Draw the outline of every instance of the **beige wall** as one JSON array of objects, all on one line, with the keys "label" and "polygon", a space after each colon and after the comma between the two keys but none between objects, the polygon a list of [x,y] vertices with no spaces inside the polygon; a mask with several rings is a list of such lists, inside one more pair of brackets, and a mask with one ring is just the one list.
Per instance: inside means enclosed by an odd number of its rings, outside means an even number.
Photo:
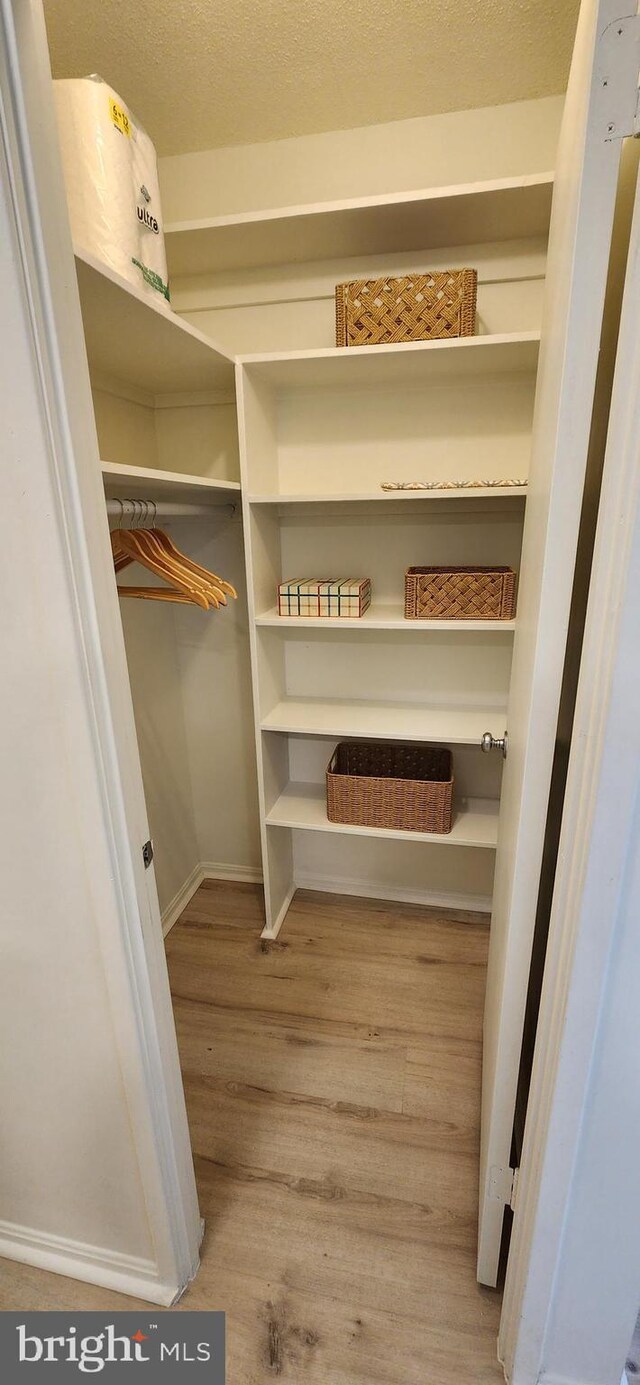
[{"label": "beige wall", "polygon": [[[238,600],[219,613],[185,607],[122,599],[120,606],[160,904],[164,916],[169,912],[197,867],[254,873],[260,865],[252,705],[242,526],[238,515],[212,511],[212,517],[163,522],[176,542],[198,562],[224,576],[238,590]],[[235,405],[214,404],[190,395],[190,403],[121,396],[116,382],[103,379],[92,390],[101,457],[111,462],[237,479],[239,467]],[[147,585],[152,578],[138,566],[123,571],[121,583]],[[112,487],[124,498],[135,494],[135,482]]]}]

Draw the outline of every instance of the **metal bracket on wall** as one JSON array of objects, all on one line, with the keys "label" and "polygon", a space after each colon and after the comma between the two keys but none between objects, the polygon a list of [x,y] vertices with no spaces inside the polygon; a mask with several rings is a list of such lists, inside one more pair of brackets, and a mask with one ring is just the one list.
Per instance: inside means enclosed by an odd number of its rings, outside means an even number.
[{"label": "metal bracket on wall", "polygon": [[505,730],[503,737],[494,737],[490,731],[483,733],[480,743],[481,749],[484,753],[488,753],[492,750],[496,749],[501,750],[503,758],[506,759],[508,752],[508,732]]}]

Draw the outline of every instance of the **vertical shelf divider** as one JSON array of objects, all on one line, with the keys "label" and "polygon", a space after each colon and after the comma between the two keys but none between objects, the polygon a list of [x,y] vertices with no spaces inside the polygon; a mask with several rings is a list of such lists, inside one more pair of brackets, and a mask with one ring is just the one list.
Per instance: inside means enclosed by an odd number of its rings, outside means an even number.
[{"label": "vertical shelf divider", "polygon": [[277,472],[274,402],[267,389],[251,379],[242,364],[236,364],[236,388],[243,509],[254,719],[265,908],[264,939],[275,939],[286,915],[294,893],[292,832],[287,828],[267,830],[267,813],[286,783],[288,776],[288,753],[286,737],[266,737],[260,728],[266,694],[274,694],[279,670],[267,661],[260,648],[256,616],[267,597],[272,600],[279,577],[278,514],[254,513],[248,499],[249,479],[258,480],[259,485],[276,484]]}]

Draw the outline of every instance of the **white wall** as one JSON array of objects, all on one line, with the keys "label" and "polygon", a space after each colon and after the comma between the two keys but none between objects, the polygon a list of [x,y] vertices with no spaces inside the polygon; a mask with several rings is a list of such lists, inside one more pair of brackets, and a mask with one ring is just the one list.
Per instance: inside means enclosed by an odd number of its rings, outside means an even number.
[{"label": "white wall", "polygon": [[[178,620],[171,605],[123,598],[120,603],[146,802],[154,848],[154,863],[161,910],[165,912],[200,863],[187,749],[187,740],[178,646]],[[123,582],[148,584],[147,573],[130,567],[123,575]]]},{"label": "white wall", "polygon": [[260,851],[245,571],[241,520],[222,520],[213,528],[191,522],[176,523],[171,530],[175,539],[198,562],[224,576],[238,591],[238,602],[230,601],[226,609],[206,615],[193,608],[176,608],[176,630],[188,758],[199,860],[204,869],[242,876],[260,871]]}]

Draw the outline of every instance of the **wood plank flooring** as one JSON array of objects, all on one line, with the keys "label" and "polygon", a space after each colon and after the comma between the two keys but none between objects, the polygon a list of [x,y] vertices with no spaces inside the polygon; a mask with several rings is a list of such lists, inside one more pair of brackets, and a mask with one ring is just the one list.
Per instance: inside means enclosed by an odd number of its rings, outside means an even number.
[{"label": "wood plank flooring", "polygon": [[[488,935],[486,918],[389,903],[299,892],[277,942],[260,941],[260,894],[254,886],[205,881],[167,939],[167,952],[201,1205],[207,1225],[200,1272],[177,1309],[218,1307],[228,1311],[228,1385],[264,1385],[275,1378],[296,1385],[495,1385],[504,1379],[495,1354],[501,1296],[475,1282],[481,1033]],[[3,1260],[0,1264],[0,1308],[129,1308],[134,1300]]]}]

